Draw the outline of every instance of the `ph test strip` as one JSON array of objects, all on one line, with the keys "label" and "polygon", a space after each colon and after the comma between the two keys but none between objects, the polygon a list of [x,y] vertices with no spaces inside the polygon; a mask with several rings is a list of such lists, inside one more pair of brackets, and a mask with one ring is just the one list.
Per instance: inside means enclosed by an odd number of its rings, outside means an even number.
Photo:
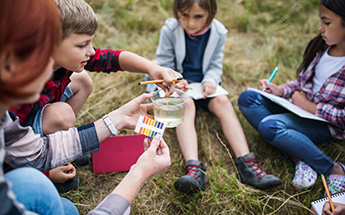
[{"label": "ph test strip", "polygon": [[165,124],[149,118],[148,117],[140,116],[135,129],[135,132],[140,133],[152,138],[158,133],[160,133],[162,138],[165,128]]}]

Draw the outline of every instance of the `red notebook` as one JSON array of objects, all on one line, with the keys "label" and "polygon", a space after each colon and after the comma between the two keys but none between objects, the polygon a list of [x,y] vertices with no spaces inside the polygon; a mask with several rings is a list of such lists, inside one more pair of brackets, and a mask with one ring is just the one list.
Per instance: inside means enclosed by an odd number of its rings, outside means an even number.
[{"label": "red notebook", "polygon": [[144,151],[143,142],[145,135],[128,135],[126,136],[118,136],[110,137],[102,142],[100,143],[100,147],[99,151],[92,154],[93,162],[93,170],[95,174],[115,172],[128,171],[132,165],[136,163],[137,160]]}]

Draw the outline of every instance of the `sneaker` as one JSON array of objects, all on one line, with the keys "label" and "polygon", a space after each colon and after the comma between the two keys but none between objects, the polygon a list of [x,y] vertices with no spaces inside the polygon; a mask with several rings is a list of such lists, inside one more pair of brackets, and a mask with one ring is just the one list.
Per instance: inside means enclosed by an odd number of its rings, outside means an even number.
[{"label": "sneaker", "polygon": [[263,189],[272,187],[277,186],[281,184],[281,180],[277,177],[272,175],[269,175],[259,167],[257,163],[253,152],[240,157],[236,158],[235,164],[236,164],[239,174],[240,175],[236,175],[240,178],[241,183],[246,184],[253,186],[257,188]]},{"label": "sneaker", "polygon": [[295,172],[295,174],[292,181],[293,182],[293,186],[299,189],[308,188],[310,187],[314,184],[317,179],[317,172],[313,170],[313,168],[306,164],[304,161],[301,160],[296,163]]},{"label": "sneaker", "polygon": [[186,168],[186,175],[183,176],[178,179],[174,184],[175,189],[181,192],[187,193],[190,192],[195,192],[200,190],[200,189],[204,191],[206,188],[206,176],[205,171],[206,173],[206,168],[204,164],[199,161],[194,160],[190,160],[186,162],[185,170]]},{"label": "sneaker", "polygon": [[68,180],[64,183],[54,183],[55,186],[60,194],[62,194],[68,192],[72,190],[76,190],[79,186],[80,180],[78,176],[76,176],[73,178]]},{"label": "sneaker", "polygon": [[[339,175],[331,174],[326,177],[326,181],[329,191],[331,195],[339,192],[344,190],[345,188],[345,176],[341,175]],[[338,162],[336,163],[340,164],[343,168],[345,171],[345,167],[342,163]]]}]

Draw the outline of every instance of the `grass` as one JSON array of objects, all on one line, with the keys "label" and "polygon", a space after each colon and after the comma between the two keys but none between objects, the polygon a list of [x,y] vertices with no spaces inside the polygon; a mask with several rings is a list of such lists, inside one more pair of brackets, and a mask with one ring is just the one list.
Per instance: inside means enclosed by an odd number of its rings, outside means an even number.
[{"label": "grass", "polygon": [[[218,11],[216,18],[224,24],[229,31],[224,51],[222,86],[229,91],[228,97],[235,109],[245,132],[250,149],[254,152],[261,167],[270,173],[279,176],[284,183],[280,186],[272,189],[261,191],[242,184],[237,180],[233,154],[223,134],[217,117],[198,109],[196,123],[199,148],[199,158],[207,165],[207,191],[187,196],[178,192],[173,187],[174,181],[184,174],[184,161],[179,148],[174,128],[166,130],[164,137],[171,149],[172,165],[167,171],[148,180],[142,188],[132,206],[132,214],[309,214],[310,202],[323,197],[322,183],[319,178],[314,186],[306,190],[296,190],[291,183],[294,171],[293,163],[281,155],[279,151],[263,141],[258,134],[246,121],[240,113],[236,105],[238,96],[249,86],[257,87],[259,79],[268,77],[275,66],[279,65],[279,71],[274,80],[277,85],[295,79],[295,71],[302,59],[303,51],[309,40],[316,35],[319,23],[318,12],[319,0],[295,1],[290,0],[218,0]],[[160,31],[165,19],[172,16],[172,0],[87,0],[99,17],[99,28],[94,41],[94,47],[128,50],[150,59],[154,59]],[[144,75],[125,72],[120,72],[112,74],[90,73],[94,83],[94,91],[77,118],[77,126],[92,122],[112,110],[120,106],[144,92],[144,87],[136,84],[144,79]],[[126,173],[117,173],[94,175],[91,165],[76,168],[81,181],[80,188],[64,195],[76,204],[81,214],[86,214],[114,189]],[[334,143],[320,147],[335,161],[345,161],[343,143]],[[133,134],[133,131],[123,130],[120,135]]]}]

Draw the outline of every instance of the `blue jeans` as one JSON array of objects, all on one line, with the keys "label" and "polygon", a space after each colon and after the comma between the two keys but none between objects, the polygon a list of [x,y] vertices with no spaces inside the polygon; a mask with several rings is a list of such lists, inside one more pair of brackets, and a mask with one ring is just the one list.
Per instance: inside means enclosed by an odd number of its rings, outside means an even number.
[{"label": "blue jeans", "polygon": [[[27,123],[24,125],[29,126],[31,126],[33,130],[36,134],[40,134],[42,138],[44,136],[43,133],[42,122],[43,112],[45,108],[51,104],[52,103],[48,103],[41,109],[37,112],[32,122]],[[65,102],[65,101],[73,96],[73,93],[69,86],[70,85],[68,85],[65,90],[63,96],[62,94],[60,102]]]},{"label": "blue jeans", "polygon": [[303,160],[315,170],[326,175],[331,171],[334,165],[334,161],[323,153],[316,145],[325,143],[329,143],[332,141],[332,137],[327,126],[327,123],[319,121],[302,118],[290,112],[262,96],[258,93],[253,91],[245,91],[240,96],[238,100],[238,106],[243,115],[247,120],[259,133],[264,140],[277,148],[286,155],[295,157]]},{"label": "blue jeans", "polygon": [[16,196],[18,202],[22,203],[25,206],[26,210],[41,214],[61,215],[65,214],[72,215],[78,215],[79,213],[73,203],[67,199],[59,196],[59,194],[52,182],[41,172],[33,168],[27,167],[15,169],[5,174],[5,180],[12,182],[12,190]]}]

